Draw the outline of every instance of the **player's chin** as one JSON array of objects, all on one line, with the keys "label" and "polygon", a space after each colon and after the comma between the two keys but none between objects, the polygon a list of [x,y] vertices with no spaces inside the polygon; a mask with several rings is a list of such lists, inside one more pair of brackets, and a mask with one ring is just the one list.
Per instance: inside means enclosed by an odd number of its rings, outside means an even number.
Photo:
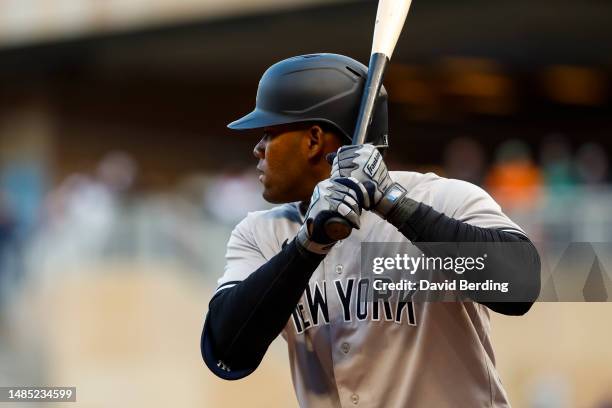
[{"label": "player's chin", "polygon": [[268,202],[274,204],[280,204],[292,202],[297,200],[293,198],[291,194],[289,194],[271,186],[264,185],[264,190],[262,194],[263,198]]},{"label": "player's chin", "polygon": [[279,196],[278,192],[275,192],[273,188],[270,188],[264,185],[264,190],[262,194],[264,200],[270,203],[275,204],[283,203],[282,199],[283,198]]}]

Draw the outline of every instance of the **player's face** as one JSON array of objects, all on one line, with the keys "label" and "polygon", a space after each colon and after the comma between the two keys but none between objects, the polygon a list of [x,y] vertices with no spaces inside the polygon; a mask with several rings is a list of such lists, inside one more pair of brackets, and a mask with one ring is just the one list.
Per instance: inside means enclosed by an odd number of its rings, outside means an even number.
[{"label": "player's face", "polygon": [[312,187],[308,185],[310,172],[308,162],[308,158],[304,151],[305,132],[307,132],[308,128],[292,126],[279,126],[264,129],[264,135],[254,148],[253,153],[258,160],[257,169],[260,173],[259,179],[264,188],[263,196],[266,201],[273,203],[282,203],[305,200],[309,198],[312,192]]}]

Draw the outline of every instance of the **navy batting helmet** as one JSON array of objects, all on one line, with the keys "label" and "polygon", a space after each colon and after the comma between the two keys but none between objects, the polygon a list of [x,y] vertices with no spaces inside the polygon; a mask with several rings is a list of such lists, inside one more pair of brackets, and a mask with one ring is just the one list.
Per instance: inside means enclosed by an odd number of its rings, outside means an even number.
[{"label": "navy batting helmet", "polygon": [[[228,128],[240,130],[254,129],[278,125],[305,122],[322,122],[333,126],[348,142],[352,139],[367,73],[367,67],[351,58],[337,54],[321,53],[293,57],[276,63],[266,70],[259,83],[255,109],[245,116],[229,124]],[[374,145],[387,146],[388,123],[387,104],[387,93],[383,86],[378,96],[368,139]]]}]

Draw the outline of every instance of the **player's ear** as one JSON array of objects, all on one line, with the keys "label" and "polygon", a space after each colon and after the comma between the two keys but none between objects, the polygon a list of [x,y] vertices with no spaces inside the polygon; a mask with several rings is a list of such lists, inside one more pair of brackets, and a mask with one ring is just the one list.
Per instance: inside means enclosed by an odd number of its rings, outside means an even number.
[{"label": "player's ear", "polygon": [[320,126],[315,124],[309,127],[306,132],[307,153],[308,159],[316,159],[322,156],[324,152],[325,142],[325,133]]}]

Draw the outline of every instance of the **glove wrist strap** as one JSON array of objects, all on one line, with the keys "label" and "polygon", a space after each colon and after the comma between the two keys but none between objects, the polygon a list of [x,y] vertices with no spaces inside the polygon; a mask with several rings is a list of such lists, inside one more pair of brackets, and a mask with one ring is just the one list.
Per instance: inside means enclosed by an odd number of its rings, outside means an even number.
[{"label": "glove wrist strap", "polygon": [[305,222],[298,232],[296,241],[300,250],[304,250],[309,252],[318,254],[322,255],[326,255],[332,248],[336,242],[334,242],[327,244],[320,244],[312,241],[308,233],[307,222]]},{"label": "glove wrist strap", "polygon": [[383,218],[387,220],[387,217],[393,209],[403,197],[407,194],[407,190],[398,183],[394,183],[384,192],[383,196],[376,206],[375,210],[373,211]]}]

